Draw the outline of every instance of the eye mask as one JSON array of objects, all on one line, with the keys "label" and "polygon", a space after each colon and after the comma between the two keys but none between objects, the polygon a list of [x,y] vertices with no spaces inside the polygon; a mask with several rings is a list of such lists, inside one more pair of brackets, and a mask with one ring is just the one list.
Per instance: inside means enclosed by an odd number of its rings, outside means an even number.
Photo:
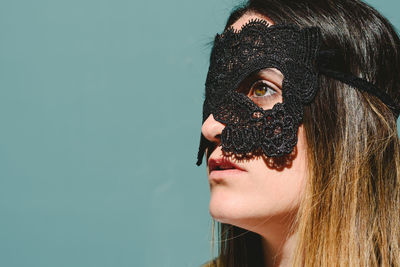
[{"label": "eye mask", "polygon": [[[303,106],[312,102],[318,89],[318,78],[319,72],[379,97],[398,116],[400,108],[393,103],[390,97],[379,90],[372,84],[367,81],[348,74],[335,71],[328,68],[333,58],[337,57],[337,52],[333,50],[325,51],[320,51],[322,38],[319,27],[309,27],[301,29],[295,25],[279,24],[270,26],[266,21],[257,19],[249,22],[239,31],[229,28],[222,34],[217,34],[214,41],[214,46],[211,53],[210,64],[205,86],[205,100],[203,106],[203,123],[212,114],[215,120],[225,125],[220,137],[222,149],[225,153],[232,153],[239,157],[247,156],[261,153],[268,157],[280,157],[291,153],[297,143],[297,130],[303,119]],[[272,68],[279,70],[283,74],[282,88],[282,102],[276,102],[270,109],[264,109],[251,100],[246,94],[238,91],[239,85],[248,77],[262,70]],[[201,135],[197,165],[201,165],[206,147],[212,147],[214,144]]]}]

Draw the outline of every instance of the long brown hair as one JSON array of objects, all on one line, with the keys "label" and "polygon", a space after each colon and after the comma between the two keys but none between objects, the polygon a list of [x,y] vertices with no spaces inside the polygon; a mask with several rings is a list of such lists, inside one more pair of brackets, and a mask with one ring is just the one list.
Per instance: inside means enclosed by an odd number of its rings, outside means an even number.
[{"label": "long brown hair", "polygon": [[[371,266],[400,266],[400,145],[395,118],[392,113],[379,99],[320,74],[320,88],[313,102],[305,107],[304,124],[308,149],[308,175],[307,184],[294,225],[298,234],[298,241],[294,256],[293,266],[344,266],[348,267]],[[294,23],[301,27],[310,26],[319,26],[323,32],[324,48],[339,49],[343,55],[342,71],[351,73],[375,83],[379,88],[389,94],[396,103],[400,103],[400,40],[390,23],[374,9],[361,1],[353,0],[251,0],[233,11],[227,22],[227,28],[246,12],[254,12],[270,18],[275,24],[284,23]],[[254,266],[264,266],[263,254],[260,236],[256,234],[228,224],[213,222],[213,232],[217,223],[218,239],[218,255],[215,261],[210,262],[209,266],[239,267]]]}]

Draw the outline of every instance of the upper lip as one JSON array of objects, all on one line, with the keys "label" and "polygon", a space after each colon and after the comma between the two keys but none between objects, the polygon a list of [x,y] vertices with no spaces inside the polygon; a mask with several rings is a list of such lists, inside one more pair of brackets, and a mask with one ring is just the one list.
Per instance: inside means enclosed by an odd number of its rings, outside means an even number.
[{"label": "upper lip", "polygon": [[210,172],[214,170],[236,169],[244,171],[244,170],[237,165],[230,161],[229,159],[225,158],[210,158],[208,161],[209,172]]}]

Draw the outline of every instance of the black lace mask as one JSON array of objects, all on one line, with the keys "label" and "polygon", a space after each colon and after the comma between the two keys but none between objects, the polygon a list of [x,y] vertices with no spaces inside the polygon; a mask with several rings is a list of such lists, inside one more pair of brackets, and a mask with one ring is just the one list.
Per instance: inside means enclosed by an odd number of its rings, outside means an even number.
[{"label": "black lace mask", "polygon": [[[318,59],[321,63],[321,34],[318,27],[310,27],[301,29],[294,25],[269,25],[266,21],[257,19],[249,22],[238,32],[229,27],[223,34],[217,34],[214,41],[214,46],[211,54],[209,70],[206,81],[206,92],[203,107],[203,123],[212,114],[215,120],[225,125],[220,138],[223,151],[227,153],[231,152],[240,157],[252,154],[261,153],[269,157],[280,157],[291,153],[297,143],[297,132],[303,118],[303,106],[312,101],[318,89],[318,73],[324,70],[324,64],[316,63]],[[244,79],[257,72],[268,68],[275,68],[283,74],[282,89],[282,102],[277,103],[270,109],[265,110],[256,104],[245,94],[238,91],[238,87]],[[373,86],[369,82],[339,72],[343,77],[334,77],[357,87]],[[199,149],[197,165],[201,164],[205,149],[213,144],[202,135]]]}]

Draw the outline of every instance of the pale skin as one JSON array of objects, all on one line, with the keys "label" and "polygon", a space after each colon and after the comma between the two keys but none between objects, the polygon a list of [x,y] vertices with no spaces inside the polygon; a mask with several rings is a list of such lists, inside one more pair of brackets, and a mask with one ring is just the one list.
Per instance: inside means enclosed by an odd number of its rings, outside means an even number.
[{"label": "pale skin", "polygon": [[[289,267],[296,241],[296,232],[290,231],[290,223],[294,218],[299,206],[300,200],[304,190],[307,169],[305,133],[302,124],[298,131],[298,141],[290,165],[280,168],[275,168],[268,164],[268,159],[264,156],[253,157],[249,160],[239,160],[230,155],[227,159],[237,165],[239,170],[210,170],[209,165],[207,169],[211,194],[209,207],[211,216],[217,221],[237,226],[256,233],[262,237],[266,266],[283,267]],[[259,85],[254,86],[252,90],[248,91],[248,96],[257,104],[265,109],[270,109],[276,102],[282,102],[282,81],[284,77],[278,69],[265,69],[258,74],[257,80],[269,87],[268,91],[261,91]],[[220,135],[225,125],[217,121],[210,115],[202,125],[202,134],[211,141],[220,144]],[[252,19],[265,19],[270,25],[275,24],[269,18],[253,13],[246,13],[231,26],[238,31],[247,22]],[[228,157],[222,151],[221,146],[217,146],[207,159],[217,161]]]}]

